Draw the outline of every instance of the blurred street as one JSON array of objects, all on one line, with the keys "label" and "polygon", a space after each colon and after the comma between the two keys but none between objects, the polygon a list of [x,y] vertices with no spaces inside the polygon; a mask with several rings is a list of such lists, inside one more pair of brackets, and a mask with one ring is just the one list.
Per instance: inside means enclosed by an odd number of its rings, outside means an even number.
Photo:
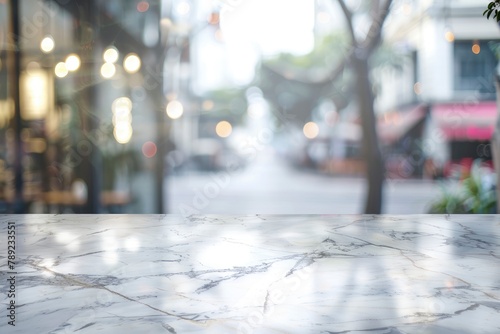
[{"label": "blurred street", "polygon": [[[240,214],[346,214],[497,213],[500,163],[493,164],[493,134],[498,132],[498,69],[500,46],[498,23],[483,16],[485,7],[477,1],[451,1],[397,0],[371,1],[197,0],[97,0],[79,1],[57,0],[0,0],[0,213],[41,213]],[[447,192],[441,192],[441,183],[429,180],[445,180]]]},{"label": "blurred street", "polygon": [[[233,172],[211,173],[188,173],[171,175],[167,182],[169,212],[185,214],[191,209],[197,213],[238,214],[355,214],[362,213],[364,200],[365,180],[361,178],[334,177],[306,170],[302,171],[289,166],[274,155],[271,150],[260,154],[253,163],[245,169]],[[385,190],[384,213],[397,214],[413,214],[426,213],[429,203],[440,194],[439,184],[431,181],[417,180],[387,180]]]}]

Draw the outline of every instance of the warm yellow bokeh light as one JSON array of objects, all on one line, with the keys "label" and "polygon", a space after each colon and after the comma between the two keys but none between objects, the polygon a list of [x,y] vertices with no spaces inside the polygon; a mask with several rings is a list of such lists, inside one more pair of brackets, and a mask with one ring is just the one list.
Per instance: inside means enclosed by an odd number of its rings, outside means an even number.
[{"label": "warm yellow bokeh light", "polygon": [[171,100],[167,105],[166,112],[168,116],[172,119],[176,119],[180,118],[183,114],[183,105],[177,100]]},{"label": "warm yellow bokeh light", "polygon": [[65,62],[60,62],[55,66],[55,70],[54,71],[56,76],[60,78],[62,78],[66,77],[68,73],[68,70]]},{"label": "warm yellow bokeh light", "polygon": [[117,124],[114,128],[113,134],[114,136],[116,141],[121,144],[125,144],[129,142],[132,136],[133,130],[131,124],[125,123],[119,123],[121,124]]},{"label": "warm yellow bokeh light", "polygon": [[118,112],[115,112],[113,115],[112,120],[112,124],[115,126],[119,125],[123,123],[131,124],[132,120],[132,117],[131,112],[123,109]]},{"label": "warm yellow bokeh light", "polygon": [[472,52],[477,55],[478,54],[480,53],[481,49],[479,44],[475,43],[476,44],[473,44],[472,48]]},{"label": "warm yellow bokeh light", "polygon": [[125,70],[129,73],[136,73],[141,67],[141,61],[138,55],[134,53],[130,53],[125,57],[123,65],[124,65]]},{"label": "warm yellow bokeh light", "polygon": [[169,29],[172,25],[172,21],[168,18],[162,18],[160,22],[160,26],[165,29]]},{"label": "warm yellow bokeh light", "polygon": [[112,120],[114,127],[113,135],[114,135],[116,141],[121,144],[125,144],[129,142],[132,136],[132,117],[131,113],[132,107],[132,101],[127,97],[121,97],[114,100],[111,107],[113,115]]},{"label": "warm yellow bokeh light", "polygon": [[106,79],[112,78],[115,74],[116,72],[116,68],[114,64],[110,63],[104,63],[101,67],[101,68],[100,72],[102,77]]},{"label": "warm yellow bokeh light", "polygon": [[214,102],[211,100],[205,100],[204,102],[203,100],[202,106],[203,110],[208,111],[212,110],[214,107]]},{"label": "warm yellow bokeh light", "polygon": [[66,59],[65,63],[68,70],[69,71],[74,71],[78,70],[81,64],[81,62],[79,56],[75,54],[70,54]]},{"label": "warm yellow bokeh light", "polygon": [[103,56],[104,61],[108,63],[114,63],[118,60],[119,56],[118,50],[114,47],[109,47],[104,51]]},{"label": "warm yellow bokeh light", "polygon": [[446,31],[445,36],[446,41],[451,42],[453,42],[455,40],[455,36],[454,36],[453,32],[449,31]]},{"label": "warm yellow bokeh light", "polygon": [[115,99],[112,104],[112,111],[113,113],[118,111],[120,109],[124,108],[128,110],[129,112],[132,108],[132,101],[127,97],[121,97],[116,99]]},{"label": "warm yellow bokeh light", "polygon": [[232,126],[229,122],[225,121],[220,121],[216,126],[216,134],[220,137],[225,138],[231,135],[232,131]]},{"label": "warm yellow bokeh light", "polygon": [[55,43],[52,37],[51,36],[47,36],[43,38],[40,44],[40,49],[45,53],[49,53],[54,49],[55,45]]},{"label": "warm yellow bokeh light", "polygon": [[319,128],[317,124],[313,122],[309,122],[304,125],[303,130],[304,135],[309,139],[313,139],[317,137],[319,134]]}]

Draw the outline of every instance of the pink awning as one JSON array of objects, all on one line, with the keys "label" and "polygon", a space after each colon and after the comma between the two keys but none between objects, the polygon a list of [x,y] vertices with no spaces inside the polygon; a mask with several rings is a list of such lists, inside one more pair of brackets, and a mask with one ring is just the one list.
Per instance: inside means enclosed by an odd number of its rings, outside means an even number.
[{"label": "pink awning", "polygon": [[431,116],[448,140],[490,140],[493,134],[497,117],[497,106],[495,101],[489,101],[487,102],[469,103],[441,104],[433,106]]},{"label": "pink awning", "polygon": [[378,132],[381,142],[385,144],[390,144],[395,142],[408,132],[413,126],[425,116],[424,105],[419,105],[408,111],[395,111],[384,114],[378,121]]}]

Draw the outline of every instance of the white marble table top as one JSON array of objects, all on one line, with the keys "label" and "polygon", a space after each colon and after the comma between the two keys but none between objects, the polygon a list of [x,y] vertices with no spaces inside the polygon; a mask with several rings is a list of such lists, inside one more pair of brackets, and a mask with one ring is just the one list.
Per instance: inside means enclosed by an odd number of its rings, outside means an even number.
[{"label": "white marble table top", "polygon": [[[500,216],[489,215],[445,216],[422,215],[408,216],[301,216],[297,215],[243,216],[194,216],[186,220],[179,216],[151,215],[29,215],[25,216],[1,216],[0,266],[3,284],[7,275],[7,222],[16,222],[16,327],[7,324],[6,302],[1,307],[0,333],[263,333],[267,334],[288,333],[500,333]],[[0,293],[6,301],[7,285],[2,284]]]}]

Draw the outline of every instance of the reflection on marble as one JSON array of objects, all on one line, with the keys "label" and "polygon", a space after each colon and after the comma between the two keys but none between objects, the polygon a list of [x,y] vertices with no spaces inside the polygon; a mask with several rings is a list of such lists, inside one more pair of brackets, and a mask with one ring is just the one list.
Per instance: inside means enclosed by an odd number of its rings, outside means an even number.
[{"label": "reflection on marble", "polygon": [[[15,221],[17,230],[16,327],[8,326],[4,301],[0,326],[0,333],[259,333],[500,333],[500,216],[434,216],[430,215],[408,216],[194,216],[187,219],[166,215],[31,215],[33,216],[0,216],[2,240],[6,240],[8,221]],[[2,274],[7,272],[6,247],[2,246],[0,257]],[[6,296],[7,286],[1,285],[1,296]]]}]

